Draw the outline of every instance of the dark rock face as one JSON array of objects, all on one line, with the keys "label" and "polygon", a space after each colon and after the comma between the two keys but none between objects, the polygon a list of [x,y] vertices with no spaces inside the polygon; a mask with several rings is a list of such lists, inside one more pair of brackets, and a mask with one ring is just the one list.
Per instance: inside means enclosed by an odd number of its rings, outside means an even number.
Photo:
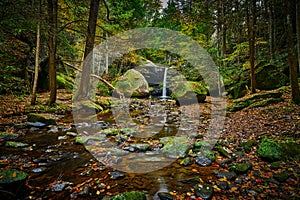
[{"label": "dark rock face", "polygon": [[212,199],[214,192],[212,185],[208,184],[204,184],[202,185],[196,185],[194,188],[196,196],[202,198],[204,200],[208,200]]}]

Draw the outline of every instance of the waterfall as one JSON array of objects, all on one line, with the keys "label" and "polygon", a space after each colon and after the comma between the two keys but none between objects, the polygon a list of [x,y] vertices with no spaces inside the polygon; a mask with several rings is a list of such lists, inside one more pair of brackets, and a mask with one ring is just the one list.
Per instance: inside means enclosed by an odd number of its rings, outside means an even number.
[{"label": "waterfall", "polygon": [[163,98],[167,98],[168,97],[167,94],[167,76],[168,68],[165,68],[163,82],[162,97]]}]

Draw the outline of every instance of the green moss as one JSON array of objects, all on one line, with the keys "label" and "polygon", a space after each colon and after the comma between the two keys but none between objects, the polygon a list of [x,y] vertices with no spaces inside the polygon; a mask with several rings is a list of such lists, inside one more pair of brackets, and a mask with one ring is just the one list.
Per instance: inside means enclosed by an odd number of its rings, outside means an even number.
[{"label": "green moss", "polygon": [[30,122],[39,122],[43,123],[47,125],[56,125],[56,120],[53,118],[49,118],[51,117],[42,114],[30,113],[27,116],[27,121]]},{"label": "green moss", "polygon": [[0,173],[0,184],[6,183],[10,183],[18,181],[21,181],[27,178],[28,174],[25,172],[14,169],[10,169],[6,170],[1,170]]},{"label": "green moss", "polygon": [[5,145],[5,146],[10,147],[25,147],[29,145],[25,143],[11,141],[7,141]]},{"label": "green moss", "polygon": [[146,200],[146,195],[142,192],[134,191],[130,191],[132,192],[128,192],[122,193],[113,197],[112,200]]},{"label": "green moss", "polygon": [[230,170],[235,172],[238,173],[245,173],[251,168],[251,164],[249,163],[247,164],[241,164],[229,166],[231,167],[229,168]]},{"label": "green moss", "polygon": [[219,146],[215,146],[214,149],[214,150],[218,151],[221,156],[228,157],[228,153],[223,147]]},{"label": "green moss", "polygon": [[300,144],[295,142],[287,142],[285,143],[281,143],[282,154],[284,158],[289,159],[296,160],[300,160]]},{"label": "green moss", "polygon": [[259,146],[257,150],[259,157],[263,158],[264,159],[273,161],[274,160],[280,160],[282,158],[282,154],[281,147],[276,141],[270,139],[266,139],[262,141],[262,142]]}]

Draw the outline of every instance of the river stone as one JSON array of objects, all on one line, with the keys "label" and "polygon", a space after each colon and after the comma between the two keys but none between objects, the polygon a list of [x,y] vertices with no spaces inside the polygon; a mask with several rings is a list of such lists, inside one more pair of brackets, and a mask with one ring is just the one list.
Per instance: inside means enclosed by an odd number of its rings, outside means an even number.
[{"label": "river stone", "polygon": [[172,195],[167,192],[161,192],[157,193],[157,194],[160,200],[173,200],[174,198]]},{"label": "river stone", "polygon": [[47,125],[56,125],[56,121],[55,119],[50,117],[46,115],[33,113],[29,113],[27,116],[27,121],[30,122],[39,122],[43,123]]},{"label": "river stone", "polygon": [[41,128],[48,126],[47,125],[43,123],[39,122],[27,122],[27,124],[26,122],[27,126],[33,128],[33,127],[37,129],[33,130],[35,131],[39,129],[36,128]]},{"label": "river stone", "polygon": [[229,170],[230,168],[230,170],[240,174],[242,173],[246,173],[252,166],[251,163],[247,163],[245,164],[239,164],[230,166]]},{"label": "river stone", "polygon": [[111,172],[108,173],[111,175],[111,179],[115,180],[121,178],[125,177],[125,174],[121,172],[115,171]]},{"label": "river stone", "polygon": [[187,137],[183,137],[169,136],[171,137],[166,137],[160,138],[160,143],[162,143],[164,145],[162,149],[162,152],[168,157],[175,158],[180,157],[184,157],[189,149],[190,149],[190,143]]},{"label": "river stone", "polygon": [[199,156],[195,157],[195,162],[199,165],[204,167],[209,166],[211,165],[212,161],[209,159],[203,156]]},{"label": "river stone", "polygon": [[237,176],[235,172],[218,171],[215,171],[214,173],[217,178],[226,178],[228,180],[232,180],[236,178]]},{"label": "river stone", "polygon": [[0,139],[11,140],[13,140],[17,138],[18,136],[18,134],[12,133],[0,133]]},{"label": "river stone", "polygon": [[56,184],[51,187],[51,191],[58,192],[64,191],[62,190],[66,187],[66,183],[59,183],[57,184]]},{"label": "river stone", "polygon": [[186,184],[199,184],[201,179],[201,177],[197,176],[195,177],[194,177],[182,180],[178,181]]},{"label": "river stone", "polygon": [[198,197],[202,198],[204,200],[208,200],[212,199],[214,191],[213,187],[211,186],[213,185],[208,184],[205,184],[201,185],[197,185],[194,187],[195,195]]},{"label": "river stone", "polygon": [[115,196],[110,200],[146,200],[146,196],[145,193],[137,191],[132,191],[130,192],[125,192]]},{"label": "river stone", "polygon": [[228,187],[228,183],[225,181],[219,181],[221,182],[217,182],[217,186],[222,190],[226,190]]}]

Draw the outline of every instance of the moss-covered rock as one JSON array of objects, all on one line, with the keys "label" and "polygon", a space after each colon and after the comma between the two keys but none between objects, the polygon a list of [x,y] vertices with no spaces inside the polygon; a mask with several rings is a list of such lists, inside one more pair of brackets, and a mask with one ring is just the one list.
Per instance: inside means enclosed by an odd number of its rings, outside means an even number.
[{"label": "moss-covered rock", "polygon": [[250,152],[251,148],[258,143],[254,140],[248,140],[250,141],[243,142],[239,145],[242,146],[245,152]]},{"label": "moss-covered rock", "polygon": [[200,102],[204,102],[206,98],[208,90],[205,84],[201,82],[195,82],[189,81],[187,82],[175,82],[177,83],[172,86],[172,98],[179,102],[181,104],[188,104]]},{"label": "moss-covered rock", "polygon": [[287,159],[298,160],[296,161],[300,160],[300,144],[295,142],[285,142],[280,144],[282,152],[283,157]]},{"label": "moss-covered rock", "polygon": [[132,192],[128,192],[122,193],[113,197],[113,198],[110,199],[112,200],[146,200],[146,196],[145,193],[136,191],[130,191]]},{"label": "moss-covered rock", "polygon": [[28,175],[26,172],[21,171],[14,169],[4,169],[6,170],[1,170],[0,173],[0,184],[6,184],[16,182],[18,181],[22,181],[26,179]]},{"label": "moss-covered rock", "polygon": [[160,138],[160,143],[162,143],[164,145],[162,149],[162,151],[166,156],[171,157],[184,157],[189,149],[190,149],[190,143],[187,137],[180,137],[173,136],[169,137],[166,137]]},{"label": "moss-covered rock", "polygon": [[5,146],[10,147],[16,147],[16,148],[20,147],[24,147],[28,146],[28,144],[20,142],[8,141],[5,143]]},{"label": "moss-covered rock", "polygon": [[217,151],[221,156],[228,157],[228,153],[222,146],[218,145],[213,148],[213,149]]},{"label": "moss-covered rock", "polygon": [[245,173],[252,167],[251,163],[247,163],[245,164],[239,164],[230,166],[229,170],[230,168],[230,170],[235,172],[238,173]]},{"label": "moss-covered rock", "polygon": [[116,88],[116,90],[123,94],[127,97],[144,97],[149,95],[149,88],[148,83],[144,76],[138,71],[133,69],[130,69],[122,76],[117,80],[115,88]]},{"label": "moss-covered rock", "polygon": [[274,178],[280,182],[284,182],[289,176],[289,173],[285,170],[281,171],[280,173],[276,174],[273,175]]},{"label": "moss-covered rock", "polygon": [[39,114],[33,113],[29,113],[27,116],[27,121],[30,122],[40,122],[47,125],[56,125],[56,121],[55,119],[48,116],[49,115]]},{"label": "moss-covered rock", "polygon": [[274,65],[270,64],[263,64],[256,66],[257,69],[255,75],[256,83],[256,87],[261,90],[269,90],[276,89],[282,86],[290,84],[289,83],[289,79],[287,75],[282,72],[284,71],[281,71],[285,69],[281,69]]},{"label": "moss-covered rock", "polygon": [[9,133],[1,132],[0,135],[0,139],[11,140],[16,139],[18,136],[18,134],[13,133]]},{"label": "moss-covered rock", "polygon": [[281,147],[279,143],[271,139],[264,139],[258,147],[257,152],[260,158],[268,160],[273,161],[282,159],[282,151]]}]

